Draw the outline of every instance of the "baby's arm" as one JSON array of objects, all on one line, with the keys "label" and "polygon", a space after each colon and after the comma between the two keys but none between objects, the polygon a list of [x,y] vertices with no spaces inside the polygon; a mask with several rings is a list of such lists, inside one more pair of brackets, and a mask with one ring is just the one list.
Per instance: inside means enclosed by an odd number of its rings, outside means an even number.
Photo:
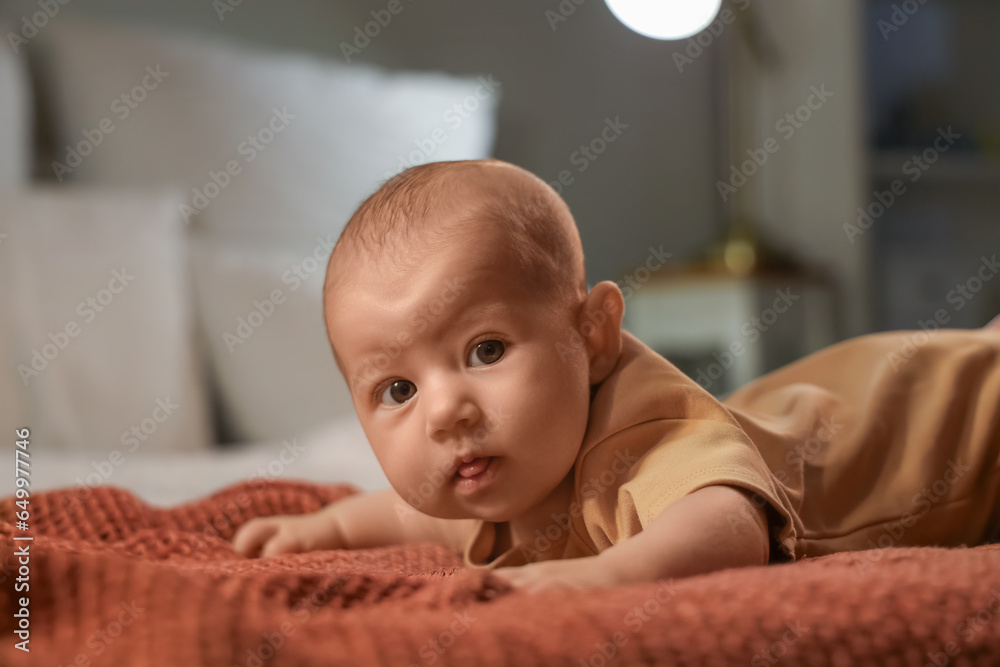
[{"label": "baby's arm", "polygon": [[694,575],[727,568],[767,564],[769,556],[768,530],[764,510],[751,502],[749,491],[726,485],[713,485],[696,490],[671,504],[640,533],[592,557],[566,560],[547,561],[518,568],[501,568],[495,572],[518,587],[533,590],[555,586],[581,588],[627,584]]},{"label": "baby's arm", "polygon": [[755,506],[751,501],[749,492],[733,486],[714,485],[701,488],[672,503],[639,534],[601,553],[597,558],[623,583],[643,582],[672,577],[684,577],[727,568],[768,564],[769,542],[766,517],[763,508]]},{"label": "baby's arm", "polygon": [[267,556],[325,549],[356,549],[417,542],[433,542],[461,550],[477,524],[475,520],[449,520],[432,517],[412,509],[396,492],[390,489],[382,492],[357,494],[331,504],[312,514],[265,517],[253,519],[239,529],[233,540],[234,550],[248,556]]}]

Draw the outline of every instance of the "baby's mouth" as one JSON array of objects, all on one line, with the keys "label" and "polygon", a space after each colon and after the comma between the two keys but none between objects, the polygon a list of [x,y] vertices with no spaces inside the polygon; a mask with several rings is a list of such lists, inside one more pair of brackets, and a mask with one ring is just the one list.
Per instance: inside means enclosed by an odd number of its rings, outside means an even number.
[{"label": "baby's mouth", "polygon": [[455,473],[462,478],[471,478],[483,472],[488,466],[493,457],[479,457],[460,465]]},{"label": "baby's mouth", "polygon": [[459,463],[453,478],[453,483],[456,492],[463,495],[475,494],[484,490],[493,485],[497,480],[497,469],[500,464],[499,458],[494,456],[483,456]]}]

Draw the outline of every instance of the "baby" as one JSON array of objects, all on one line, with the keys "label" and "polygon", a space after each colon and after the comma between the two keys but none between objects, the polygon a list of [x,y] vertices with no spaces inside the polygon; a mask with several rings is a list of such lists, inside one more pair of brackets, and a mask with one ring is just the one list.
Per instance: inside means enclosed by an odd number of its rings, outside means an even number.
[{"label": "baby", "polygon": [[454,548],[470,567],[488,567],[520,589],[613,586],[832,553],[910,544],[973,544],[992,538],[1000,523],[1000,412],[1000,330],[940,330],[871,335],[842,343],[759,379],[722,404],[620,326],[625,303],[616,283],[604,281],[587,290],[580,237],[568,207],[548,185],[521,168],[496,160],[433,163],[408,169],[388,182],[356,210],[331,254],[324,291],[325,321],[337,365],[347,380],[361,425],[393,489],[348,497],[311,515],[256,518],[237,531],[233,548],[249,556],[433,541]]}]

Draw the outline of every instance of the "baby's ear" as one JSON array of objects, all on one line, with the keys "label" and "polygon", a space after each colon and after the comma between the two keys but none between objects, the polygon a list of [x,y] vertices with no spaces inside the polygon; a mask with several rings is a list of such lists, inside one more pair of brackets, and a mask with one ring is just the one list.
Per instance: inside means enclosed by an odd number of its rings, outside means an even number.
[{"label": "baby's ear", "polygon": [[624,302],[622,294],[616,283],[609,281],[602,281],[592,288],[579,312],[577,328],[586,342],[590,361],[590,384],[597,384],[603,381],[613,370],[617,364],[622,349],[621,324],[624,308]]}]

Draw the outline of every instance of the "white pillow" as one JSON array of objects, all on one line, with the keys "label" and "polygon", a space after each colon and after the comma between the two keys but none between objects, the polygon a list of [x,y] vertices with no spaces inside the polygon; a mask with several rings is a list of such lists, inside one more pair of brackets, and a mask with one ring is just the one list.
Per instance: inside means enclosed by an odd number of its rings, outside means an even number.
[{"label": "white pillow", "polygon": [[[316,57],[249,50],[226,42],[68,20],[51,24],[43,35],[57,125],[59,175],[83,181],[114,184],[156,184],[171,180],[183,184],[190,218],[218,233],[259,241],[298,244],[321,234],[338,233],[358,204],[406,163],[488,157],[493,143],[497,102],[502,88],[488,78],[456,77],[438,73],[392,73],[366,64],[347,65]],[[92,143],[99,143],[77,164],[72,152],[87,152]]]},{"label": "white pillow", "polygon": [[[54,454],[37,447],[32,453],[31,489],[38,492],[76,485],[95,486],[104,482],[128,489],[148,502],[165,506],[198,500],[227,486],[248,480],[303,480],[326,484],[349,483],[367,491],[379,491],[391,487],[367,442],[362,428],[355,417],[336,420],[302,437],[273,442],[247,443],[243,446],[219,448],[194,453],[154,452],[137,454],[121,467],[107,480],[103,480],[95,468],[95,457],[62,453]],[[90,493],[89,488],[80,488],[72,497],[83,501]],[[108,467],[107,459],[96,458],[97,467]],[[250,488],[255,492],[264,486],[258,482]]]},{"label": "white pillow", "polygon": [[237,440],[278,440],[301,435],[334,418],[354,414],[349,391],[336,366],[327,338],[322,313],[322,291],[326,262],[336,238],[333,234],[319,237],[295,250],[266,250],[223,243],[208,235],[198,234],[193,247],[194,276],[201,288],[198,296],[200,316],[216,375],[225,383],[221,398],[227,423],[233,426]]},{"label": "white pillow", "polygon": [[0,284],[4,285],[0,309],[0,350],[5,365],[0,385],[0,433],[11,434],[15,428],[30,428],[35,446],[57,451],[120,452],[124,462],[137,450],[189,450],[205,448],[212,444],[206,398],[197,365],[184,244],[184,224],[177,212],[177,194],[95,191],[72,188],[0,191],[0,228],[9,233],[0,246]]},{"label": "white pillow", "polygon": [[[264,331],[233,355],[221,344],[223,335],[273,286],[281,288],[280,272],[310,252],[318,237],[338,236],[353,210],[387,178],[408,165],[430,161],[483,158],[490,156],[502,86],[490,77],[456,77],[438,73],[391,73],[365,64],[348,65],[304,55],[266,53],[195,38],[84,23],[66,18],[38,37],[44,41],[61,146],[87,146],[86,131],[98,145],[64,176],[92,183],[115,184],[181,183],[187,207],[206,205],[190,221],[212,235],[206,251],[224,253],[228,244],[238,243],[242,251],[260,250],[243,267],[221,274],[203,267],[232,265],[232,256],[202,257],[195,285],[220,394],[233,428],[243,440],[282,439],[321,425],[331,416],[353,410],[339,386],[328,344],[321,340],[320,275],[279,310]],[[246,139],[263,131],[270,143],[258,152]],[[128,109],[121,96],[146,99]]]},{"label": "white pillow", "polygon": [[[31,162],[29,156],[32,128],[29,119],[31,96],[25,64],[26,55],[22,49],[16,56],[6,44],[0,51],[0,187],[20,186],[27,182],[30,176]],[[12,26],[0,21],[0,35],[6,36]]]}]

